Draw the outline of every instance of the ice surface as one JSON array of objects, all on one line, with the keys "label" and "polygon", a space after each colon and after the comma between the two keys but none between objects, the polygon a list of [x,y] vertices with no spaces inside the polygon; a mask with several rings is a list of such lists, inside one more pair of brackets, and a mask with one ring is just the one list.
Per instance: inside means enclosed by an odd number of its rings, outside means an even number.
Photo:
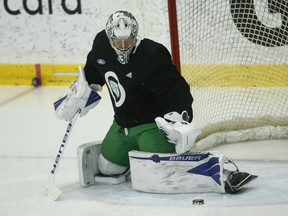
[{"label": "ice surface", "polygon": [[[103,138],[112,121],[112,110],[106,89],[104,89],[102,102],[85,117],[78,119],[73,130],[55,179],[55,183],[63,192],[61,199],[55,202],[50,200],[45,193],[45,188],[52,165],[68,123],[55,119],[52,103],[65,92],[66,87],[42,87],[34,89],[27,87],[6,86],[0,88],[1,143],[0,148],[0,216],[7,216],[51,216],[65,215],[69,216],[94,215],[101,216],[110,215],[129,216],[135,215],[139,216],[150,215],[195,215],[200,216],[225,215],[229,216],[234,215],[248,216],[253,215],[287,215],[288,205],[288,140],[281,140],[258,143],[226,145],[218,148],[225,154],[236,161],[240,169],[260,176],[237,195],[209,193],[165,195],[144,193],[133,190],[130,182],[118,185],[97,184],[86,188],[81,188],[78,183],[78,179],[76,155],[76,148],[81,144],[95,140],[99,140]],[[192,199],[204,199],[206,204],[199,206],[192,205]]]}]

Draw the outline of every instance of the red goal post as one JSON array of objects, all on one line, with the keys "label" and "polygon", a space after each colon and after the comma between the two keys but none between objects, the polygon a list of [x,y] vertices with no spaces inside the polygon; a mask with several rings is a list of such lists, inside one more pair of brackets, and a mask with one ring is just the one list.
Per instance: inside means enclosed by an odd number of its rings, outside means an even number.
[{"label": "red goal post", "polygon": [[178,30],[177,19],[176,0],[167,0],[168,6],[169,23],[170,33],[171,49],[172,55],[172,59],[174,64],[180,73],[181,73],[180,61],[179,48]]},{"label": "red goal post", "polygon": [[260,139],[288,139],[288,5],[287,1],[277,0],[254,1],[250,0],[167,0],[170,29],[172,60],[191,87],[191,91],[194,98],[193,108],[195,121],[200,125],[202,132],[197,142],[198,149],[203,149],[207,147],[229,142],[236,142]]}]

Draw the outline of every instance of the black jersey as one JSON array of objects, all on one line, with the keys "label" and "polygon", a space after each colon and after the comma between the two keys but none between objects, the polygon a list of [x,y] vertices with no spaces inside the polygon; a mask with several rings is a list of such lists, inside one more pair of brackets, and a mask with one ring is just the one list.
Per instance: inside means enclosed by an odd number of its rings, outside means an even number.
[{"label": "black jersey", "polygon": [[180,113],[186,109],[192,119],[192,103],[193,99],[190,92],[190,88],[186,81],[179,73],[172,63],[170,53],[164,46],[149,39],[143,39],[130,56],[127,64],[121,64],[117,59],[116,53],[111,46],[104,30],[97,34],[94,40],[92,49],[87,56],[87,61],[85,67],[85,73],[88,84],[99,84],[102,86],[106,83],[108,87],[115,114],[114,117],[116,121],[121,127],[128,128],[140,125],[146,123],[152,123],[156,117],[161,117],[165,114],[172,111],[176,111]]}]

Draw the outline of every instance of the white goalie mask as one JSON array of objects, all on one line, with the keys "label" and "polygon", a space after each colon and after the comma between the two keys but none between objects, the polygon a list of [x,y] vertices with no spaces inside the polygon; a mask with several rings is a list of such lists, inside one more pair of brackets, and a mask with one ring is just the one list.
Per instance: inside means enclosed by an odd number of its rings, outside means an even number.
[{"label": "white goalie mask", "polygon": [[108,19],[105,30],[112,48],[116,51],[117,56],[117,60],[122,64],[126,64],[129,60],[129,56],[135,46],[137,40],[138,30],[138,24],[134,16],[130,13],[126,11],[118,11],[114,13],[108,18]]}]

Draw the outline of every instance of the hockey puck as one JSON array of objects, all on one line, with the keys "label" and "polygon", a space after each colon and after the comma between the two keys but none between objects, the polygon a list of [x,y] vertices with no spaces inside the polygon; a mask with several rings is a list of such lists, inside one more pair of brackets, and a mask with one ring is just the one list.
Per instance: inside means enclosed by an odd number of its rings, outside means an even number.
[{"label": "hockey puck", "polygon": [[203,205],[204,204],[204,200],[202,199],[194,199],[192,202],[193,205]]},{"label": "hockey puck", "polygon": [[32,84],[34,87],[38,87],[40,84],[40,79],[36,77],[35,76],[32,80]]}]

